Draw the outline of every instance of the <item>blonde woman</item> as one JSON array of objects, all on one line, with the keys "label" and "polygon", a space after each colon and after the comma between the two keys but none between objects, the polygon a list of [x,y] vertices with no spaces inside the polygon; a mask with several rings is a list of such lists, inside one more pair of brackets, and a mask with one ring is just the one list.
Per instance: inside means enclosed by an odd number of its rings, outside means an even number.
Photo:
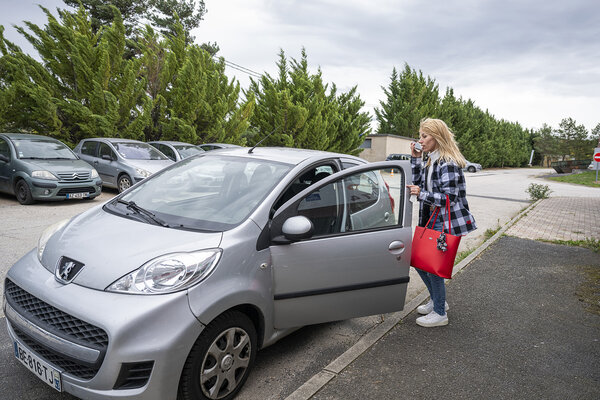
[{"label": "blonde woman", "polygon": [[[459,236],[467,234],[476,228],[475,220],[469,210],[466,195],[466,186],[462,169],[466,165],[466,161],[455,142],[453,133],[442,120],[427,118],[421,121],[419,131],[420,138],[418,142],[422,148],[422,152],[415,148],[415,142],[411,143],[411,159],[413,179],[413,185],[407,185],[411,195],[416,195],[420,203],[419,208],[419,226],[425,226],[435,207],[440,207],[440,215],[433,226],[427,226],[438,231],[443,231],[443,224],[448,228],[448,218],[451,218],[451,234]],[[425,327],[434,327],[448,324],[446,295],[444,279],[424,271],[417,269],[430,294],[429,302],[418,307],[417,312],[425,315],[416,319],[416,324]],[[446,194],[450,202],[450,216],[446,215]],[[429,155],[425,163],[422,157],[425,152]]]}]

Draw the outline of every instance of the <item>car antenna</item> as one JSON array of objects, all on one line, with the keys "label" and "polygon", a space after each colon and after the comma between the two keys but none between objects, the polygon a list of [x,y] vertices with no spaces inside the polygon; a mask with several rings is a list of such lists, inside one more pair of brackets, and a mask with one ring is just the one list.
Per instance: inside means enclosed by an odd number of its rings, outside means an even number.
[{"label": "car antenna", "polygon": [[249,148],[248,154],[252,154],[254,149],[270,136],[273,134],[278,127],[275,127],[272,131],[257,143],[250,149]]}]

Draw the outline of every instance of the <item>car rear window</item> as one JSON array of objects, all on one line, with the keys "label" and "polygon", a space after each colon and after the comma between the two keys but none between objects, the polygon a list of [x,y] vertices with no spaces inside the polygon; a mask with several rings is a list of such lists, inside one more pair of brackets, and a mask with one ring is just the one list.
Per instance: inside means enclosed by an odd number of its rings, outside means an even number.
[{"label": "car rear window", "polygon": [[121,156],[126,159],[141,160],[168,160],[168,158],[155,148],[147,143],[123,142],[112,143]]}]

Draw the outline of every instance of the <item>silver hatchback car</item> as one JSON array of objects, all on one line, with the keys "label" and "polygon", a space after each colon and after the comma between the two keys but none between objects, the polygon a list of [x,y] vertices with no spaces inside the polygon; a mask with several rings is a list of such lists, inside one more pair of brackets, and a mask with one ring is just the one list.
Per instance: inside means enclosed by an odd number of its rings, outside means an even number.
[{"label": "silver hatchback car", "polygon": [[232,399],[245,382],[259,349],[270,345],[300,326],[401,310],[404,305],[409,276],[412,210],[405,187],[411,174],[408,161],[368,163],[361,159],[341,154],[284,148],[232,148],[184,159],[112,199],[72,219],[49,227],[41,236],[37,247],[17,262],[6,274],[4,308],[16,359],[48,385],[84,399]]},{"label": "silver hatchback car", "polygon": [[122,192],[130,187],[173,163],[170,159],[154,147],[146,143],[137,140],[114,138],[93,138],[80,141],[74,149],[74,152],[96,169],[102,180],[103,186],[115,188]]}]

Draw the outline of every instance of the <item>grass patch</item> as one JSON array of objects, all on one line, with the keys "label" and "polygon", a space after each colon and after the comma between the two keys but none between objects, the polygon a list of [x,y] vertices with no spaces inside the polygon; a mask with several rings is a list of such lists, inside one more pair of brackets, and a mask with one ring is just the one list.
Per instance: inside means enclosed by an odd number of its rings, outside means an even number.
[{"label": "grass patch", "polygon": [[583,271],[586,277],[585,282],[577,289],[576,294],[580,300],[584,303],[586,310],[597,315],[600,315],[600,269],[596,267],[587,266],[589,267],[580,267]]},{"label": "grass patch", "polygon": [[490,228],[485,231],[484,234],[484,240],[487,240],[494,236],[501,228],[499,225],[498,227],[494,229]]},{"label": "grass patch", "polygon": [[[555,181],[576,184],[592,187],[596,187],[600,188],[600,183],[595,183],[596,175],[596,170],[592,171],[587,171],[580,173],[570,174],[556,177],[552,177],[546,178]],[[599,178],[600,180],[600,173]]]},{"label": "grass patch", "polygon": [[456,265],[466,258],[467,257],[472,253],[473,253],[475,249],[471,249],[471,250],[464,251],[459,253],[456,255],[454,265]]},{"label": "grass patch", "polygon": [[542,240],[542,241],[550,243],[564,245],[581,247],[589,249],[597,253],[600,253],[600,239],[594,239],[588,238],[583,240]]}]

